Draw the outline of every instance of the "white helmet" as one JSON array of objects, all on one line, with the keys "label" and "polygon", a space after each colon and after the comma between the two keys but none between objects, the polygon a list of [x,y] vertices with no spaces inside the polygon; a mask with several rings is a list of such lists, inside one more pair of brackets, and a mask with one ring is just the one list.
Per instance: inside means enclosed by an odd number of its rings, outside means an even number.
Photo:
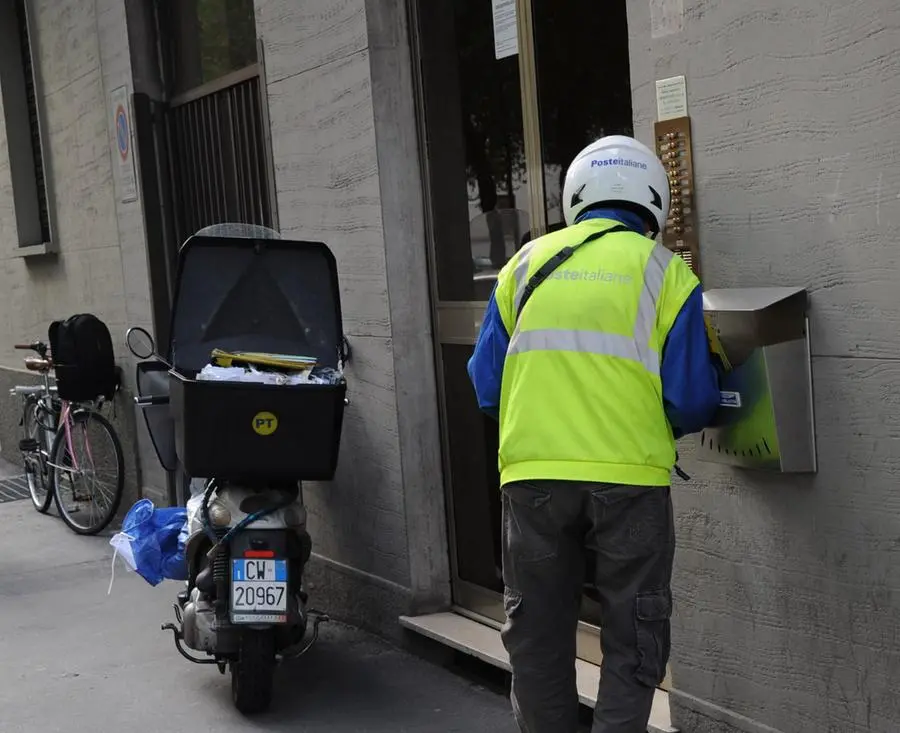
[{"label": "white helmet", "polygon": [[670,201],[670,184],[663,164],[654,152],[634,138],[616,135],[602,138],[594,142],[577,155],[567,171],[563,194],[564,215],[567,226],[574,224],[579,215],[587,209],[602,205],[625,209],[640,215],[653,231],[654,237],[664,229],[668,216]]}]

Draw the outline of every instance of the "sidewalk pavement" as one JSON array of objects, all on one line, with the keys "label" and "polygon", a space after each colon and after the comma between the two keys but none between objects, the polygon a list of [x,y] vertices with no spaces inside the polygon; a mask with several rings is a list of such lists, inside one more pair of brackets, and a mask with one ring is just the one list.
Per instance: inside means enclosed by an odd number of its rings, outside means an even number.
[{"label": "sidewalk pavement", "polygon": [[19,476],[23,474],[23,469],[19,466],[0,458],[0,479]]},{"label": "sidewalk pavement", "polygon": [[196,733],[258,730],[299,733],[483,733],[515,733],[508,700],[357,630],[334,624],[323,626],[320,641],[306,656],[279,669],[272,711],[261,718],[245,719],[234,710],[230,697],[230,677],[220,675],[215,667],[192,665],[178,655],[169,632],[160,632],[160,623],[171,620],[176,583],[167,582],[154,589],[118,562],[112,593],[107,596],[112,554],[106,537],[77,537],[56,516],[38,516],[28,500],[0,504],[0,628],[0,674],[0,729],[5,733],[169,733],[183,729]]}]

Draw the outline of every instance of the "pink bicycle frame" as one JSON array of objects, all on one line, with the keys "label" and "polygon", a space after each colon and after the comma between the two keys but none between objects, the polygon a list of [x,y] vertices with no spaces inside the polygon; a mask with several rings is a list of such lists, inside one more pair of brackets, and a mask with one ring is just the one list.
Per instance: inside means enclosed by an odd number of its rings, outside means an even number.
[{"label": "pink bicycle frame", "polygon": [[[73,423],[72,416],[72,407],[70,402],[63,400],[60,417],[60,421],[65,432],[67,448],[72,462],[71,470],[78,471],[77,459],[73,449],[71,428]],[[90,442],[86,438],[85,445],[89,460],[93,465],[93,458],[91,453]]]}]

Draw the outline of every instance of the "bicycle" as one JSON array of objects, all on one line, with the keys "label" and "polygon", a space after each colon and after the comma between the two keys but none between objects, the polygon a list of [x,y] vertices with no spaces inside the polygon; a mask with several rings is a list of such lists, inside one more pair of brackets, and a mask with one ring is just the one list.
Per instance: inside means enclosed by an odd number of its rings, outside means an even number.
[{"label": "bicycle", "polygon": [[[10,393],[23,399],[22,427],[24,435],[20,443],[27,482],[33,505],[41,513],[48,513],[51,501],[55,501],[60,516],[70,529],[80,535],[95,535],[107,527],[118,511],[124,493],[124,455],[118,435],[111,424],[100,412],[105,401],[102,397],[93,402],[71,402],[59,398],[56,387],[49,382],[53,364],[48,345],[40,341],[27,345],[15,345],[15,349],[34,351],[38,357],[25,357],[26,369],[41,375],[41,385],[21,385],[13,387]],[[102,436],[107,437],[115,472],[113,481],[105,481],[107,474],[99,469],[98,457],[104,458],[103,447],[89,437],[88,430],[95,426]],[[87,522],[81,522],[82,508],[87,503],[91,508]],[[98,513],[93,512],[98,497],[108,499]],[[77,446],[84,446],[84,453],[79,457]],[[77,486],[78,479],[84,479],[85,486]]]}]

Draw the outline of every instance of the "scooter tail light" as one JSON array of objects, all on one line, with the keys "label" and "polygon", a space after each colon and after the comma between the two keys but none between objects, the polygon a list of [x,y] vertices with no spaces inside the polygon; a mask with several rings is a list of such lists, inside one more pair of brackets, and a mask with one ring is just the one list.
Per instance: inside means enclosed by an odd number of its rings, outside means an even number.
[{"label": "scooter tail light", "polygon": [[271,559],[275,557],[274,551],[268,550],[246,550],[243,554],[244,558],[255,559]]}]

